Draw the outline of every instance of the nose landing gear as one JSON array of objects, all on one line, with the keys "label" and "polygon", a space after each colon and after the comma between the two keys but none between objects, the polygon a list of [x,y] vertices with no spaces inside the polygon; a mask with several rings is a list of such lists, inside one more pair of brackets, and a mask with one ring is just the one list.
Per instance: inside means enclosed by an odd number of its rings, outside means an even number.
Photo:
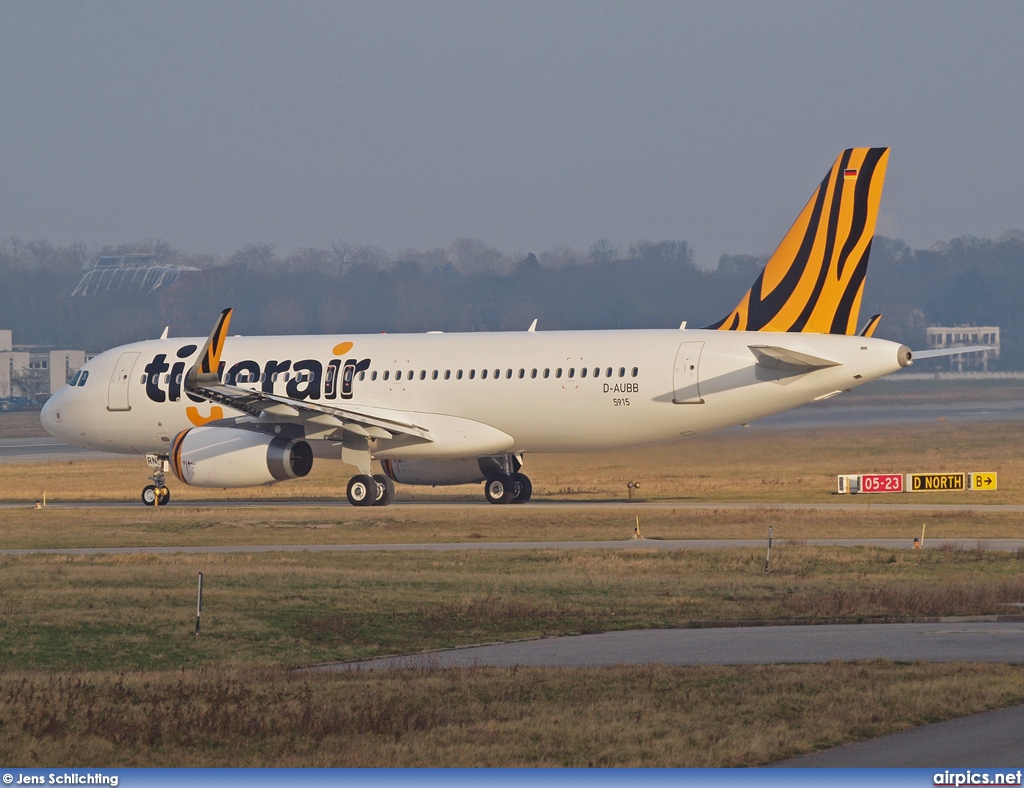
[{"label": "nose landing gear", "polygon": [[170,500],[170,492],[166,485],[166,473],[170,470],[169,457],[160,455],[147,454],[147,464],[155,471],[149,478],[154,484],[145,486],[142,491],[141,499],[145,506],[165,506]]}]

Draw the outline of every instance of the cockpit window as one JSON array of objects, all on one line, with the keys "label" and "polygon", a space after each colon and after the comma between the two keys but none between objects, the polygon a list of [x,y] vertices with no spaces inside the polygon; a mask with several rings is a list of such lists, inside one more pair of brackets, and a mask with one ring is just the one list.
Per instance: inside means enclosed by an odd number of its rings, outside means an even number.
[{"label": "cockpit window", "polygon": [[80,387],[85,385],[89,376],[89,370],[81,370],[81,376],[76,384]]},{"label": "cockpit window", "polygon": [[71,379],[68,381],[68,385],[72,387],[76,386],[81,375],[81,370],[75,372]]}]

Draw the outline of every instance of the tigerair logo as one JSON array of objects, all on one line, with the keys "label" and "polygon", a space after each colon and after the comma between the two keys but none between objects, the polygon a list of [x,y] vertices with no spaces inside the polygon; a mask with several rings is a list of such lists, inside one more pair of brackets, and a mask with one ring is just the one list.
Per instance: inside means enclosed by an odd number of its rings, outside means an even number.
[{"label": "tigerair logo", "polygon": [[[222,361],[218,370],[221,380],[228,385],[258,382],[261,391],[268,393],[279,393],[283,382],[285,396],[293,400],[351,399],[353,395],[353,384],[357,374],[370,368],[371,359],[341,358],[350,352],[354,346],[352,342],[341,342],[332,349],[332,357],[325,362],[314,358],[298,359],[270,359],[262,363],[251,359],[240,360],[227,367]],[[196,353],[197,345],[189,344],[178,349],[171,361],[165,353],[156,354],[144,369],[146,374],[145,387],[147,398],[157,403],[181,401],[183,395],[196,404],[206,402],[203,398],[183,390],[183,381],[189,364],[188,359]],[[210,416],[203,417],[196,408],[190,406],[187,410],[188,419],[197,425],[223,417],[223,410],[217,406],[212,406]]]}]

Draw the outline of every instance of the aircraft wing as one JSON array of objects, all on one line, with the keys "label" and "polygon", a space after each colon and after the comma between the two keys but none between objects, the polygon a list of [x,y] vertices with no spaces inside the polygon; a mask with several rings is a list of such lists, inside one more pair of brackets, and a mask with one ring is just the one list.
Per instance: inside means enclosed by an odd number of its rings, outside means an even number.
[{"label": "aircraft wing", "polygon": [[370,407],[358,406],[338,407],[294,399],[270,393],[224,384],[219,379],[218,368],[231,317],[232,308],[223,311],[201,352],[196,363],[185,376],[184,388],[189,393],[259,418],[288,422],[300,422],[325,436],[338,429],[367,438],[391,439],[396,434],[406,435],[427,441],[432,441],[429,431],[421,426],[395,416],[393,412]]},{"label": "aircraft wing", "polygon": [[235,409],[256,417],[307,423],[328,433],[337,429],[370,438],[390,439],[396,434],[402,434],[428,441],[432,440],[428,430],[409,421],[397,418],[390,412],[382,412],[378,409],[358,406],[354,407],[338,407],[303,401],[268,393],[218,383],[210,386],[185,386],[186,391],[209,401]]}]

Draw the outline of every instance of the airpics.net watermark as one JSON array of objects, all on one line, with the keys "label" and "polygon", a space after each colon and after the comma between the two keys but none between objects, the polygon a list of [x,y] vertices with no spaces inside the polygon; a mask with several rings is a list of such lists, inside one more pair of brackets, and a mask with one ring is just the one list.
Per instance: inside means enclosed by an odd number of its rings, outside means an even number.
[{"label": "airpics.net watermark", "polygon": [[933,785],[946,787],[990,785],[995,785],[1022,786],[1022,770],[1002,772],[998,771],[946,770],[934,774]]},{"label": "airpics.net watermark", "polygon": [[99,773],[54,772],[47,775],[31,774],[33,775],[5,773],[2,778],[4,785],[22,786],[27,785],[49,785],[72,786],[103,785],[117,788],[119,781],[119,776]]}]

